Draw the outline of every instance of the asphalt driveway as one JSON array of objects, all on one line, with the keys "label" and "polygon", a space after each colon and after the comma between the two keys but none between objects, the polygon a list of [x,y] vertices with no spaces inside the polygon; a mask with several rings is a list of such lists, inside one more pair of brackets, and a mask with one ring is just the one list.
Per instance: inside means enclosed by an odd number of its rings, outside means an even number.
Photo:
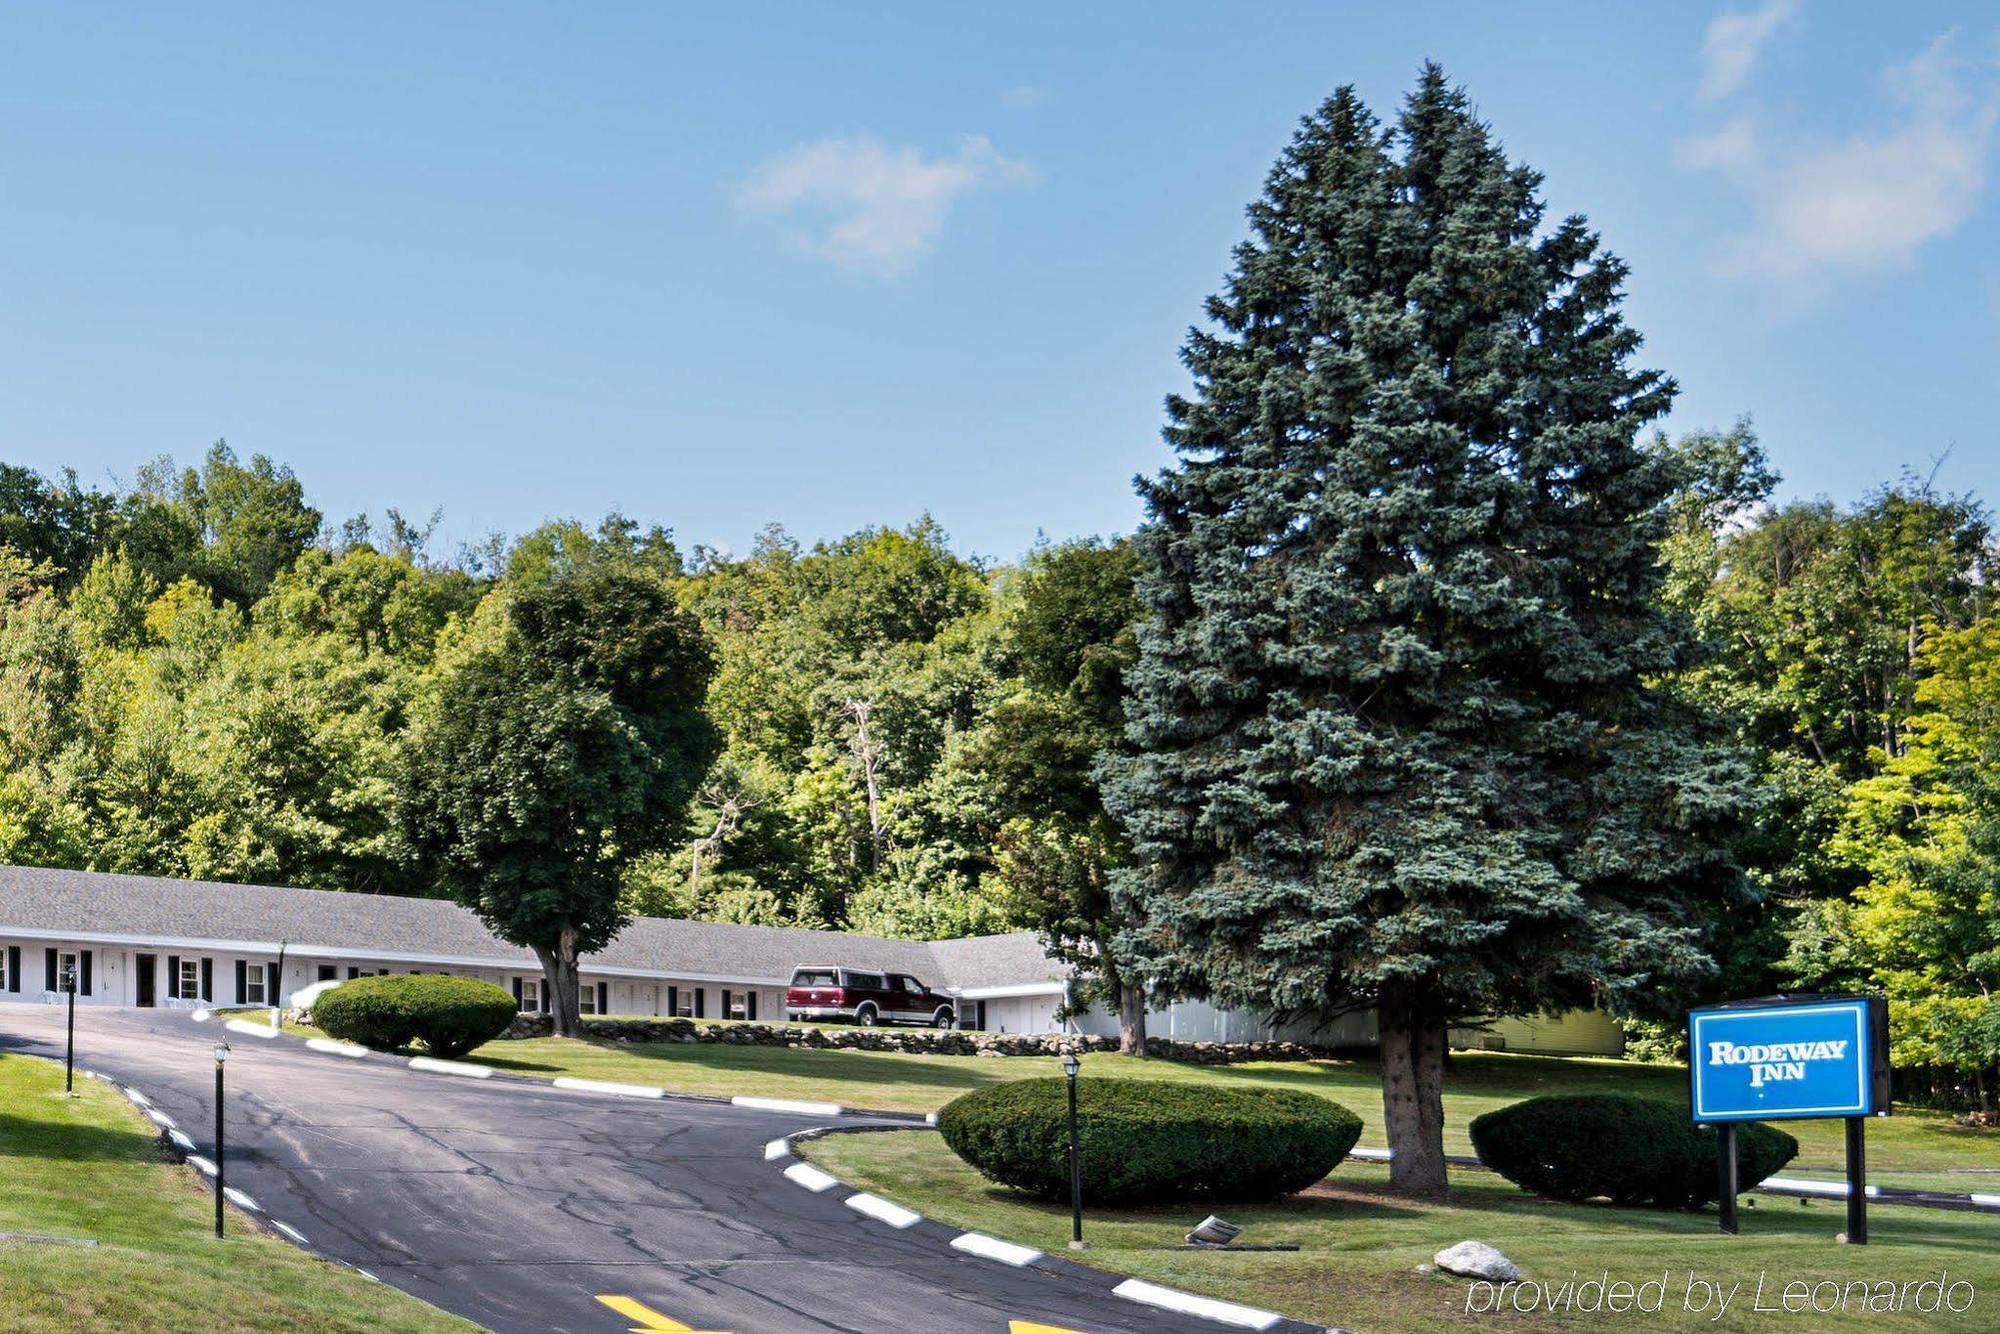
[{"label": "asphalt driveway", "polygon": [[[213,1151],[213,1042],[230,1038],[227,1179],[319,1252],[496,1331],[642,1329],[650,1311],[674,1327],[753,1334],[825,1331],[1006,1334],[1014,1321],[1091,1331],[1216,1331],[1224,1326],[1113,1297],[1108,1279],[1060,1265],[1016,1267],[952,1250],[954,1232],[929,1222],[901,1231],[844,1205],[845,1188],[814,1194],[790,1181],[763,1155],[766,1143],[824,1119],[673,1100],[654,1102],[414,1071],[382,1060],[350,1061],[309,1051],[295,1041],[245,1038],[175,1011],[79,1009],[78,1064],[140,1089],[208,1155]],[[62,1015],[52,1007],[0,1004],[0,1048],[61,1056]]]}]

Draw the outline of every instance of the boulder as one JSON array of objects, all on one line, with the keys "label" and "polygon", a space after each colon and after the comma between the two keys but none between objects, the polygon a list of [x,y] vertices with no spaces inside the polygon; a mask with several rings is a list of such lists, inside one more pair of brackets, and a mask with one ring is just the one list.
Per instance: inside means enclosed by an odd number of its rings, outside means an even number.
[{"label": "boulder", "polygon": [[1434,1261],[1438,1267],[1452,1273],[1494,1281],[1516,1280],[1520,1278],[1520,1269],[1492,1245],[1476,1240],[1466,1240],[1435,1254]]}]

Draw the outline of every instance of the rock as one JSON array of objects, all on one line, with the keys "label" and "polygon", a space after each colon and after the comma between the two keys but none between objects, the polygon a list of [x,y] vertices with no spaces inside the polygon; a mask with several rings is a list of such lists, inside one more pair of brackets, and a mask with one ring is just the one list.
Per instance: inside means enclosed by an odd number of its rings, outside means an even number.
[{"label": "rock", "polygon": [[1434,1259],[1437,1266],[1452,1273],[1494,1281],[1516,1280],[1521,1276],[1518,1267],[1494,1247],[1478,1240],[1466,1240],[1435,1254]]},{"label": "rock", "polygon": [[1415,1266],[1415,1271],[1419,1274],[1429,1274],[1435,1271],[1435,1265],[1428,1262],[1424,1262]]}]

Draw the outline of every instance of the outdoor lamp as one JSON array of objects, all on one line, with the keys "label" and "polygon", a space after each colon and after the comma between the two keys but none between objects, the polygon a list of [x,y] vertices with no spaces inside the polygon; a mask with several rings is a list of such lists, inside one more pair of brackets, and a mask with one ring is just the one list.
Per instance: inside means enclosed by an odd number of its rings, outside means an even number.
[{"label": "outdoor lamp", "polygon": [[1067,1078],[1069,1143],[1068,1147],[1071,1181],[1073,1233],[1069,1249],[1076,1250],[1087,1249],[1082,1234],[1082,1192],[1078,1122],[1077,1077],[1080,1070],[1080,1062],[1074,1048],[1064,1051],[1063,1068]]},{"label": "outdoor lamp", "polygon": [[224,1124],[224,1067],[230,1048],[226,1042],[217,1042],[213,1049],[215,1064],[215,1203],[214,1226],[215,1236],[220,1240],[224,1231],[225,1170]]},{"label": "outdoor lamp", "polygon": [[1209,1215],[1185,1237],[1189,1245],[1228,1246],[1240,1234],[1241,1228],[1215,1215]]}]

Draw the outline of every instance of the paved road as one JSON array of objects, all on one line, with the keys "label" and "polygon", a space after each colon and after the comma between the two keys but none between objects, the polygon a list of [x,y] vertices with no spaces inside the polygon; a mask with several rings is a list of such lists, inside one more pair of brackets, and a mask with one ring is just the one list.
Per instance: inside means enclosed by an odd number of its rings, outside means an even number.
[{"label": "paved road", "polygon": [[[1112,1297],[1108,1281],[1036,1267],[1015,1268],[948,1249],[951,1231],[929,1222],[901,1232],[846,1208],[843,1188],[816,1195],[788,1181],[762,1155],[768,1140],[812,1126],[812,1119],[689,1102],[650,1102],[411,1071],[383,1059],[350,1061],[307,1051],[298,1042],[231,1036],[228,1179],[326,1256],[363,1268],[407,1292],[494,1330],[622,1330],[634,1325],[596,1300],[601,1294],[623,1294],[699,1331],[903,1331],[913,1334],[1005,1334],[1013,1320],[1093,1331],[1218,1331],[1222,1326]],[[209,1154],[213,1135],[213,1044],[223,1030],[176,1012],[95,1008],[79,1012],[78,1063],[140,1088]],[[61,1013],[46,1007],[0,1004],[0,1048],[61,1055]]]}]

